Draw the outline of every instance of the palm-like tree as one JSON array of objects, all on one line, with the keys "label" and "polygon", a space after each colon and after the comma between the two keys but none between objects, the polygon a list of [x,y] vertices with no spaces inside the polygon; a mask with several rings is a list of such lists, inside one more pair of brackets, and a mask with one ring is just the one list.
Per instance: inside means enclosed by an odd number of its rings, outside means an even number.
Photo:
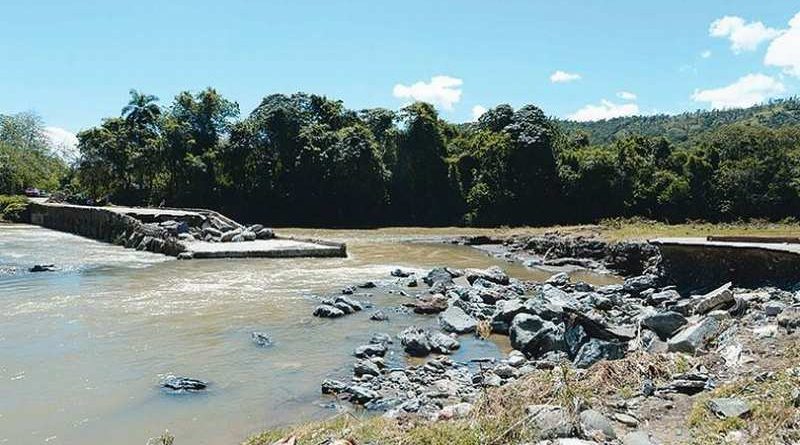
[{"label": "palm-like tree", "polygon": [[161,114],[161,109],[157,103],[158,97],[152,95],[141,93],[135,89],[131,89],[130,94],[131,98],[127,105],[122,110],[122,116],[131,124],[136,127],[150,127],[156,123]]}]

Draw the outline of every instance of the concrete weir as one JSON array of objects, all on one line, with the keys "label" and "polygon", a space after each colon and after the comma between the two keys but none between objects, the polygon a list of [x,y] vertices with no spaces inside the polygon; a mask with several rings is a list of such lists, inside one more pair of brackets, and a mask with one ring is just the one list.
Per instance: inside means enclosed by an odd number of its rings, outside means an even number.
[{"label": "concrete weir", "polygon": [[[210,230],[221,231],[227,230],[240,231],[247,230],[244,226],[214,211],[202,209],[148,208],[111,206],[98,207],[47,202],[41,199],[34,199],[28,206],[29,223],[127,247],[175,256],[181,259],[200,258],[255,258],[346,257],[346,244],[326,241],[275,236],[270,232],[268,237],[230,242],[219,242],[191,236],[189,230],[206,233]],[[181,229],[175,230],[176,224]]]},{"label": "concrete weir", "polygon": [[667,277],[686,286],[703,287],[715,286],[723,282],[731,281],[740,286],[755,287],[764,285],[791,286],[800,282],[800,243],[774,238],[742,237],[699,237],[697,238],[662,238],[649,240],[650,244],[657,246],[661,254],[661,266]]}]

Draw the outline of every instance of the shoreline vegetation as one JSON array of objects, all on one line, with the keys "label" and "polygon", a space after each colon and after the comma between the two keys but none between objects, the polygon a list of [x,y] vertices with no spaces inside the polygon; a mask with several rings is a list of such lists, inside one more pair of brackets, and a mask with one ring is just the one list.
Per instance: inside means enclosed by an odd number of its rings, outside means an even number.
[{"label": "shoreline vegetation", "polygon": [[639,217],[675,223],[693,220],[720,222],[755,219],[779,220],[794,216],[800,202],[800,99],[790,98],[743,109],[703,111],[676,115],[634,116],[595,122],[571,122],[552,118],[535,105],[497,105],[471,123],[453,123],[443,120],[433,106],[419,101],[397,111],[382,109],[348,110],[342,101],[315,94],[268,94],[248,116],[241,115],[238,104],[209,87],[199,92],[181,92],[168,104],[161,105],[157,97],[134,90],[120,114],[78,134],[78,152],[68,165],[46,144],[41,119],[32,114],[0,115],[0,194],[18,194],[27,186],[56,191],[72,201],[139,205],[211,208],[239,220],[278,226],[507,226],[579,224],[610,218]]}]

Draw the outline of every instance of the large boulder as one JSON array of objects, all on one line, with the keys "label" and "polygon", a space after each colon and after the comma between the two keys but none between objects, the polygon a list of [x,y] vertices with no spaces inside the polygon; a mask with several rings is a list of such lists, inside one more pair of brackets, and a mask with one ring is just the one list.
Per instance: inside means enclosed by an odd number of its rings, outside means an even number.
[{"label": "large boulder", "polygon": [[532,430],[530,435],[537,440],[541,440],[572,437],[576,429],[574,424],[568,412],[560,406],[554,405],[532,405],[525,408],[528,415],[528,427]]},{"label": "large boulder", "polygon": [[733,283],[729,282],[722,286],[702,296],[698,297],[694,300],[694,309],[697,314],[705,314],[714,310],[727,308],[735,303],[734,295],[730,289]]},{"label": "large boulder", "polygon": [[671,311],[659,312],[648,314],[642,318],[642,324],[654,332],[663,340],[667,339],[675,333],[680,328],[688,323],[687,319],[684,316],[677,312]]},{"label": "large boulder", "polygon": [[687,326],[680,331],[667,341],[668,349],[671,352],[677,352],[694,353],[698,348],[702,348],[719,334],[722,327],[721,321],[713,317],[707,317],[697,322]]},{"label": "large boulder", "polygon": [[477,320],[465,312],[460,308],[456,306],[451,306],[439,314],[439,322],[443,330],[459,334],[474,332],[477,326]]},{"label": "large boulder", "polygon": [[324,304],[316,306],[313,312],[314,316],[322,318],[337,318],[345,315],[345,312],[343,310],[332,305]]},{"label": "large boulder", "polygon": [[537,357],[545,353],[552,351],[561,351],[565,350],[564,336],[563,327],[542,319],[537,316],[523,313],[516,316],[512,321],[509,331],[511,343],[514,349],[521,351],[528,357]]},{"label": "large boulder", "polygon": [[453,284],[453,276],[447,268],[441,267],[432,269],[423,279],[423,280],[427,285],[432,286],[437,283],[441,283],[447,286]]},{"label": "large boulder", "polygon": [[432,347],[427,333],[425,330],[411,326],[398,334],[398,338],[405,351],[411,356],[424,357],[431,353]]},{"label": "large boulder", "polygon": [[466,278],[471,285],[475,283],[476,280],[481,279],[494,283],[502,285],[506,285],[509,284],[509,276],[501,269],[497,266],[493,266],[485,270],[475,269],[467,269],[464,273]]},{"label": "large boulder", "polygon": [[421,297],[413,303],[409,303],[406,305],[411,307],[415,313],[422,314],[432,314],[444,311],[448,306],[448,300],[443,294],[436,294],[432,295],[426,295]]},{"label": "large boulder", "polygon": [[579,415],[579,423],[584,437],[597,438],[598,434],[603,436],[603,440],[612,440],[617,438],[616,433],[611,423],[604,415],[597,411],[592,409],[583,410]]},{"label": "large boulder", "polygon": [[576,355],[574,361],[575,366],[579,368],[587,368],[593,364],[602,360],[617,360],[623,358],[627,349],[627,345],[623,343],[611,342],[592,338],[581,346]]},{"label": "large boulder", "polygon": [[450,354],[454,351],[460,348],[460,343],[454,338],[440,332],[433,333],[429,333],[428,338],[429,344],[430,342],[432,352],[437,352],[441,354]]}]

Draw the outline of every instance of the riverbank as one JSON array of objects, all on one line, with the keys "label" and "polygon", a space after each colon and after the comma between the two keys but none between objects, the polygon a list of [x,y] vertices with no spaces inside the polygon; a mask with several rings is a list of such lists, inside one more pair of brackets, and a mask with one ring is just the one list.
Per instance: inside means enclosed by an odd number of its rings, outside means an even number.
[{"label": "riverbank", "polygon": [[[351,379],[323,381],[322,392],[353,404],[331,420],[268,431],[247,440],[247,445],[285,443],[474,444],[513,444],[571,438],[579,444],[736,443],[774,443],[776,438],[787,442],[799,438],[797,406],[800,402],[800,373],[793,368],[799,356],[794,331],[800,324],[796,293],[776,288],[740,289],[726,285],[704,294],[681,293],[661,283],[657,274],[629,275],[622,285],[591,285],[559,274],[542,281],[509,280],[499,269],[479,270],[433,269],[421,280],[425,285],[408,304],[423,313],[438,312],[439,330],[407,330],[389,335],[409,356],[435,354],[424,363],[404,368],[386,367],[379,357],[362,356],[355,361]],[[496,335],[509,335],[513,350],[502,359],[460,364],[445,357],[464,336],[483,337],[487,327]],[[531,245],[529,235],[511,234],[506,239],[466,238],[461,243],[498,242],[507,249],[495,250],[496,255],[517,260],[520,250],[538,251],[538,240]],[[372,342],[378,351],[387,348],[385,335]],[[553,233],[532,235],[533,239],[552,239]],[[786,230],[786,226],[758,230]],[[520,248],[520,237],[529,239]],[[470,235],[489,237],[485,232]]]}]

